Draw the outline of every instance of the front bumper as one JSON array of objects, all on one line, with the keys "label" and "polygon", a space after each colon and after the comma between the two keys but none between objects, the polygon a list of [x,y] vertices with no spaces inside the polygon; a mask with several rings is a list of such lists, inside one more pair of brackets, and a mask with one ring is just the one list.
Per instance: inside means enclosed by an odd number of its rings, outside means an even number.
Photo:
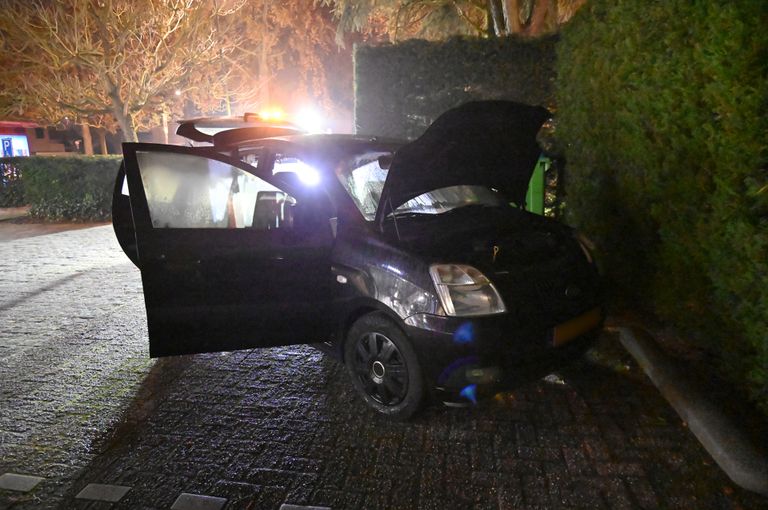
[{"label": "front bumper", "polygon": [[591,345],[602,327],[603,313],[599,307],[594,307],[574,316],[543,327],[524,326],[510,314],[472,318],[461,318],[419,314],[406,319],[406,332],[412,340],[427,380],[435,389],[438,398],[451,402],[468,402],[531,381],[579,358]]}]

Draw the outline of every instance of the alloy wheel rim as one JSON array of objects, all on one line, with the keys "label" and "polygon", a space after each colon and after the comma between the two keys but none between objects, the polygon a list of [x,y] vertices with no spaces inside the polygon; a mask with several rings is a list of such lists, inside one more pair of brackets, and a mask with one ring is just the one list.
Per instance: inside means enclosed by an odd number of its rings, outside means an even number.
[{"label": "alloy wheel rim", "polygon": [[355,348],[353,368],[356,376],[366,394],[378,403],[387,406],[395,406],[403,401],[407,393],[408,387],[408,375],[405,360],[401,352],[393,342],[383,334],[372,332],[364,335],[358,340]]}]

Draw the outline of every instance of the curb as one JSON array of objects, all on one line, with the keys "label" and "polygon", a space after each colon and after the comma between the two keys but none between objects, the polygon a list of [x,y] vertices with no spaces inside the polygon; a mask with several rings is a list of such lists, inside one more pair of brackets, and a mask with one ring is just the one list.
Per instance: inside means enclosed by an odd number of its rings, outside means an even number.
[{"label": "curb", "polygon": [[646,374],[687,425],[689,429],[696,437],[720,467],[734,483],[748,490],[768,496],[768,459],[758,451],[733,422],[729,419],[700,392],[674,365],[659,347],[649,333],[639,328],[629,327],[610,327],[606,330],[618,332],[622,345],[635,358]]}]

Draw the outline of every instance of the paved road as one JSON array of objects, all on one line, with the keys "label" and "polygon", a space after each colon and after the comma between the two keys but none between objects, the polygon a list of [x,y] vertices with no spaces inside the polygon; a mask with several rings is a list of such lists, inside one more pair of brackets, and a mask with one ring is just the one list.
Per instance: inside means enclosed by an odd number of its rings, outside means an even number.
[{"label": "paved road", "polygon": [[[0,490],[0,508],[169,508],[182,492],[227,498],[226,508],[277,509],[284,503],[358,509],[442,508],[767,508],[768,500],[733,487],[651,385],[633,366],[624,374],[585,362],[563,374],[563,380],[541,381],[471,409],[432,408],[410,424],[385,423],[358,402],[341,368],[306,346],[149,360],[139,274],[116,246],[110,227],[98,227],[0,243],[0,475],[8,472],[46,477],[31,493]],[[74,498],[89,483],[114,484],[132,488],[115,506]]]}]

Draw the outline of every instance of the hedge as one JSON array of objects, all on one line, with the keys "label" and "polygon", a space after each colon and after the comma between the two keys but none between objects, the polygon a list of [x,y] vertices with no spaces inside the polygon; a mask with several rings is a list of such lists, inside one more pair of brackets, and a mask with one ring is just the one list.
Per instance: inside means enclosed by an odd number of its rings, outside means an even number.
[{"label": "hedge", "polygon": [[368,46],[356,46],[354,52],[355,124],[358,133],[411,139],[417,137],[442,112],[471,100],[488,99],[507,99],[535,105],[551,105],[554,97],[554,65],[556,36],[533,40],[508,37],[494,39],[466,38],[458,37],[442,42],[411,40],[396,45]]},{"label": "hedge", "polygon": [[651,0],[646,2],[595,0],[584,6],[560,36],[557,69],[558,136],[564,144],[567,161],[567,209],[571,220],[594,238],[603,270],[621,293],[682,329],[710,353],[724,374],[747,392],[763,410],[768,411],[768,43],[764,33],[768,20],[768,3],[748,0],[721,1]]},{"label": "hedge", "polygon": [[4,160],[0,160],[0,207],[16,207],[26,205],[24,190],[24,184],[21,178],[21,173],[18,167],[9,161]]},{"label": "hedge", "polygon": [[49,220],[97,221],[110,219],[112,195],[116,175],[121,161],[120,156],[31,156],[33,157],[4,158],[0,159],[0,165],[13,167],[20,171],[24,190],[24,202],[31,205],[31,216]]}]

